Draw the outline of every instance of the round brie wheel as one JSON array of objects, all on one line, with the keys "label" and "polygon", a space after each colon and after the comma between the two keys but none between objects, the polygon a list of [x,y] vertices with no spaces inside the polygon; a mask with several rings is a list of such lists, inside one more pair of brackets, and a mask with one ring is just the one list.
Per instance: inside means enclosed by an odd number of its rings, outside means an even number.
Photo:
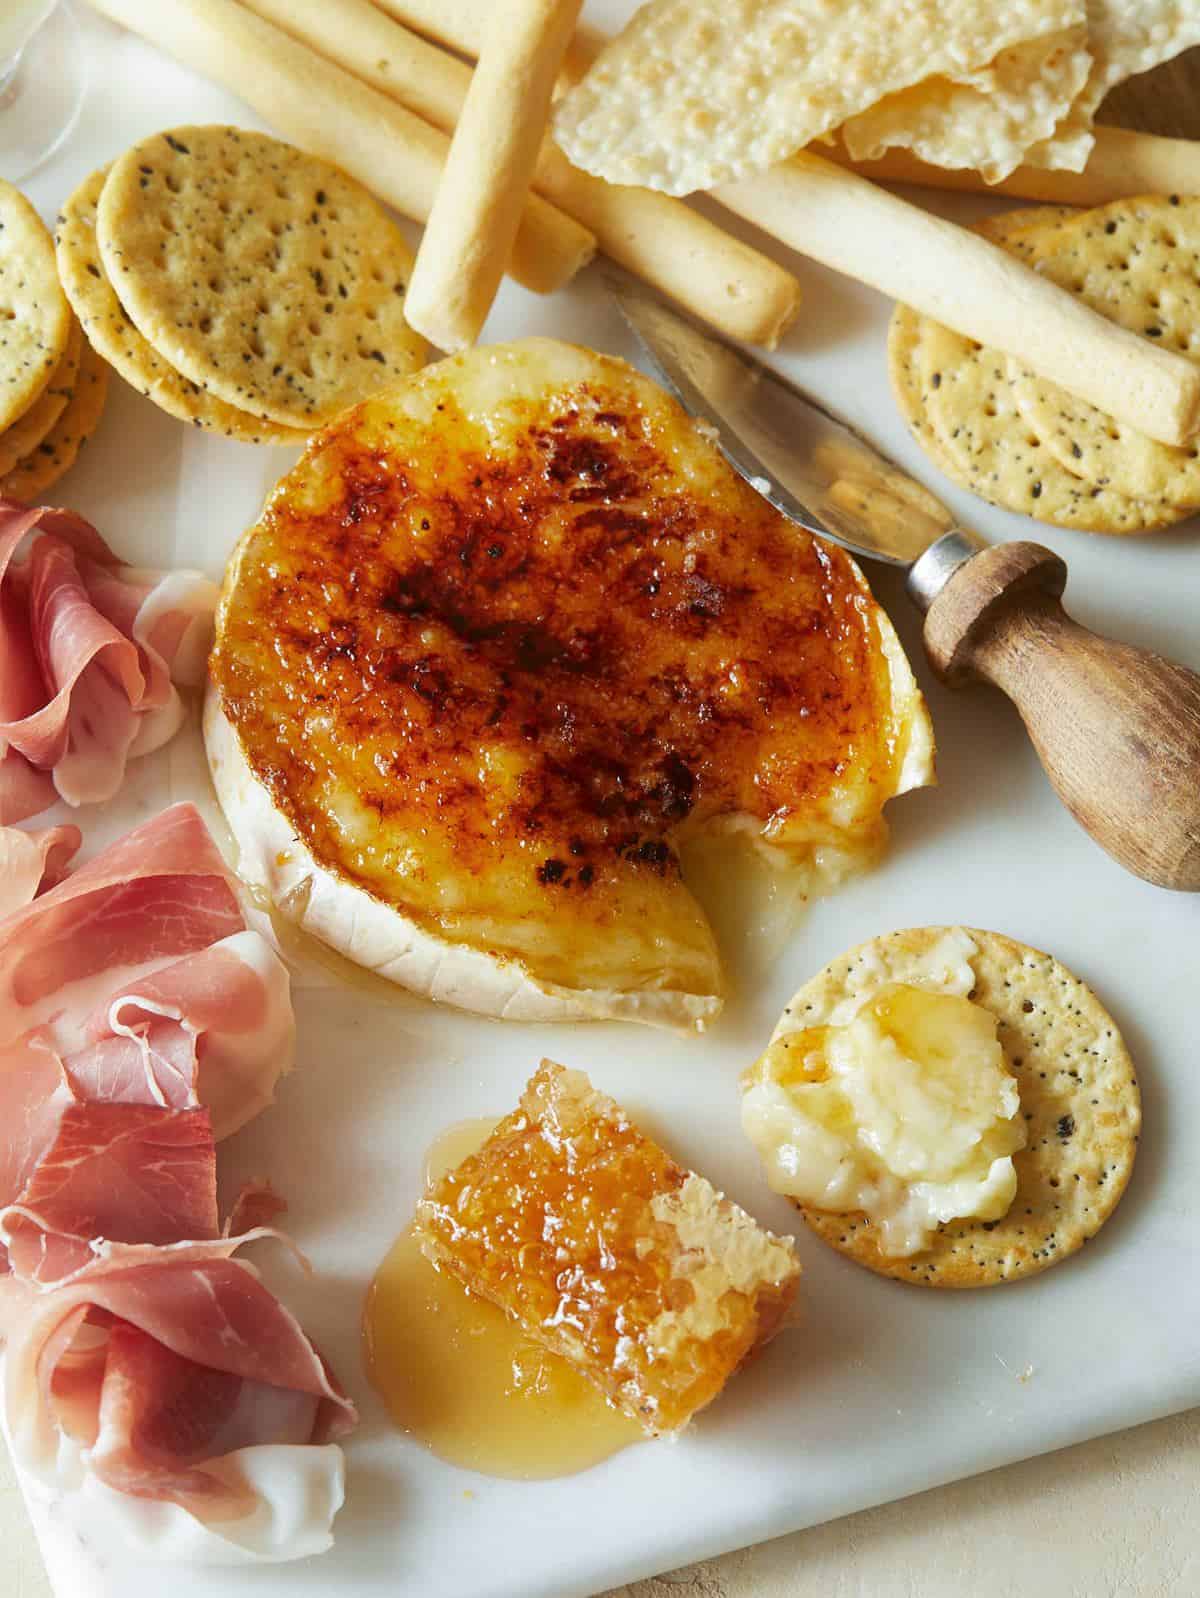
[{"label": "round brie wheel", "polygon": [[365,401],[315,437],[233,554],[218,612],[206,737],[218,790],[249,876],[283,911],[340,952],[420,994],[511,1019],[629,1018],[693,1031],[720,1012],[724,982],[713,931],[681,871],[678,844],[700,832],[747,832],[817,891],[881,852],[886,799],[933,778],[927,710],[893,631],[851,558],[791,525],[734,473],[712,442],[671,398],[622,361],[547,339],[529,339],[448,359]]}]

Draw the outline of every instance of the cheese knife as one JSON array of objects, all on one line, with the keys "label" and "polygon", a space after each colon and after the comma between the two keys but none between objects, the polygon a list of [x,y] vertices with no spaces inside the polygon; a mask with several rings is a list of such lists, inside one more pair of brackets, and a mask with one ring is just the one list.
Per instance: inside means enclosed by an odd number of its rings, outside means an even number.
[{"label": "cheese knife", "polygon": [[705,330],[611,268],[607,277],[617,305],[664,385],[707,427],[734,468],[782,514],[801,527],[860,556],[907,569],[907,594],[924,614],[923,643],[934,674],[951,686],[980,679],[1001,689],[1020,713],[1051,783],[1076,820],[1123,867],[1151,883],[1175,890],[1200,891],[1200,675],[1153,652],[1101,637],[1072,620],[1060,604],[1068,573],[1062,558],[1033,541],[988,544],[845,420],[771,368]]}]

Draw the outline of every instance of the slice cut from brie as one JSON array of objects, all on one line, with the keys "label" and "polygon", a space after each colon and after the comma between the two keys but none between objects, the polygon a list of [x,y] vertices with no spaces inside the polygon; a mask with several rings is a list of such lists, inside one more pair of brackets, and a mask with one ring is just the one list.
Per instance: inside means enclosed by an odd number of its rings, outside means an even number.
[{"label": "slice cut from brie", "polygon": [[924,704],[895,635],[851,558],[797,530],[740,480],[677,403],[622,361],[548,339],[530,339],[451,358],[358,406],[315,438],[240,543],[225,578],[205,726],[213,779],[241,852],[241,871],[285,912],[342,953],[413,990],[474,1010],[521,1019],[623,1018],[700,1029],[722,1005],[721,967],[710,925],[680,874],[676,845],[697,831],[749,831],[774,858],[806,870],[816,891],[876,857],[886,837],[883,802],[932,778],[932,739]]}]

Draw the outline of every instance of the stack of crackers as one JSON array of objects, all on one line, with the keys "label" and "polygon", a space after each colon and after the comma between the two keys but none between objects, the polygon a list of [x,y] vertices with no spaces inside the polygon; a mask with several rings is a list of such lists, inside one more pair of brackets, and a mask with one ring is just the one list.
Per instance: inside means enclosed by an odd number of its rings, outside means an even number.
[{"label": "stack of crackers", "polygon": [[52,239],[31,205],[15,188],[0,179],[0,498],[32,500],[70,466],[99,421],[106,395],[107,369],[84,342],[78,323],[59,283]]},{"label": "stack of crackers", "polygon": [[[915,436],[944,474],[994,504],[1060,526],[1114,534],[1145,533],[1183,520],[1200,507],[1200,446],[1163,444],[1032,372],[1025,363],[962,336],[905,306],[898,306],[889,331],[889,360],[894,394]],[[1112,321],[1161,347],[1200,361],[1200,284],[1195,265],[1200,245],[1200,200],[1167,195],[1120,201],[1081,213],[1050,206],[1018,210],[976,225],[978,230]]]},{"label": "stack of crackers", "polygon": [[331,164],[267,136],[224,126],[180,128],[152,136],[85,181],[65,203],[55,231],[59,274],[90,346],[135,387],[171,415],[227,437],[254,443],[294,444],[372,391],[413,371],[428,359],[428,346],[404,322],[404,298],[414,258],[402,233],[363,187]]}]

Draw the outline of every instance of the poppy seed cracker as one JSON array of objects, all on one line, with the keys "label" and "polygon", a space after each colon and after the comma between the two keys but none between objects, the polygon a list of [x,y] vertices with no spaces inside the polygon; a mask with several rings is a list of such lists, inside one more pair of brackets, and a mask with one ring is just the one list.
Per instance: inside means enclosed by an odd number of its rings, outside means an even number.
[{"label": "poppy seed cracker", "polygon": [[33,207],[17,189],[0,178],[0,431],[26,413],[47,387],[66,350],[71,330],[71,312],[57,275],[52,238]]},{"label": "poppy seed cracker", "polygon": [[[1031,258],[1039,273],[1075,295],[1104,317],[1162,347],[1200,362],[1200,198],[1154,196],[1117,201],[1087,212],[1032,247]],[[1089,483],[1146,500],[1170,501],[1192,509],[1200,507],[1200,439],[1180,447],[1164,444],[1010,360],[1009,370],[1020,411],[1058,461]]]},{"label": "poppy seed cracker", "polygon": [[828,1245],[877,1273],[920,1286],[946,1288],[986,1287],[1038,1273],[1082,1248],[1110,1216],[1130,1179],[1141,1126],[1140,1095],[1133,1064],[1114,1020],[1089,988],[1051,956],[991,931],[925,927],[882,935],[836,959],[796,993],[776,1030],[775,1038],[828,1023],[831,1012],[892,982],[920,986],[931,956],[950,932],[970,939],[975,951],[966,957],[976,980],[969,997],[994,1015],[1005,1063],[1018,1083],[1027,1144],[1013,1155],[1018,1190],[1008,1212],[997,1220],[961,1219],[941,1224],[924,1251],[907,1257],[882,1254],[877,1229],[862,1213],[836,1213],[796,1204],[809,1227]]},{"label": "poppy seed cracker", "polygon": [[95,230],[104,270],[134,326],[172,367],[226,403],[293,428],[312,430],[377,389],[410,374],[428,359],[428,347],[404,320],[404,296],[414,259],[402,232],[364,188],[333,165],[267,136],[224,126],[179,128],[136,144],[114,163],[100,193]]},{"label": "poppy seed cracker", "polygon": [[101,168],[82,182],[64,203],[56,221],[55,242],[59,272],[64,288],[92,346],[129,384],[173,417],[242,442],[297,446],[304,442],[306,431],[280,425],[230,405],[183,376],[154,350],[129,319],[104,271],[95,234],[96,208],[109,169]]}]

